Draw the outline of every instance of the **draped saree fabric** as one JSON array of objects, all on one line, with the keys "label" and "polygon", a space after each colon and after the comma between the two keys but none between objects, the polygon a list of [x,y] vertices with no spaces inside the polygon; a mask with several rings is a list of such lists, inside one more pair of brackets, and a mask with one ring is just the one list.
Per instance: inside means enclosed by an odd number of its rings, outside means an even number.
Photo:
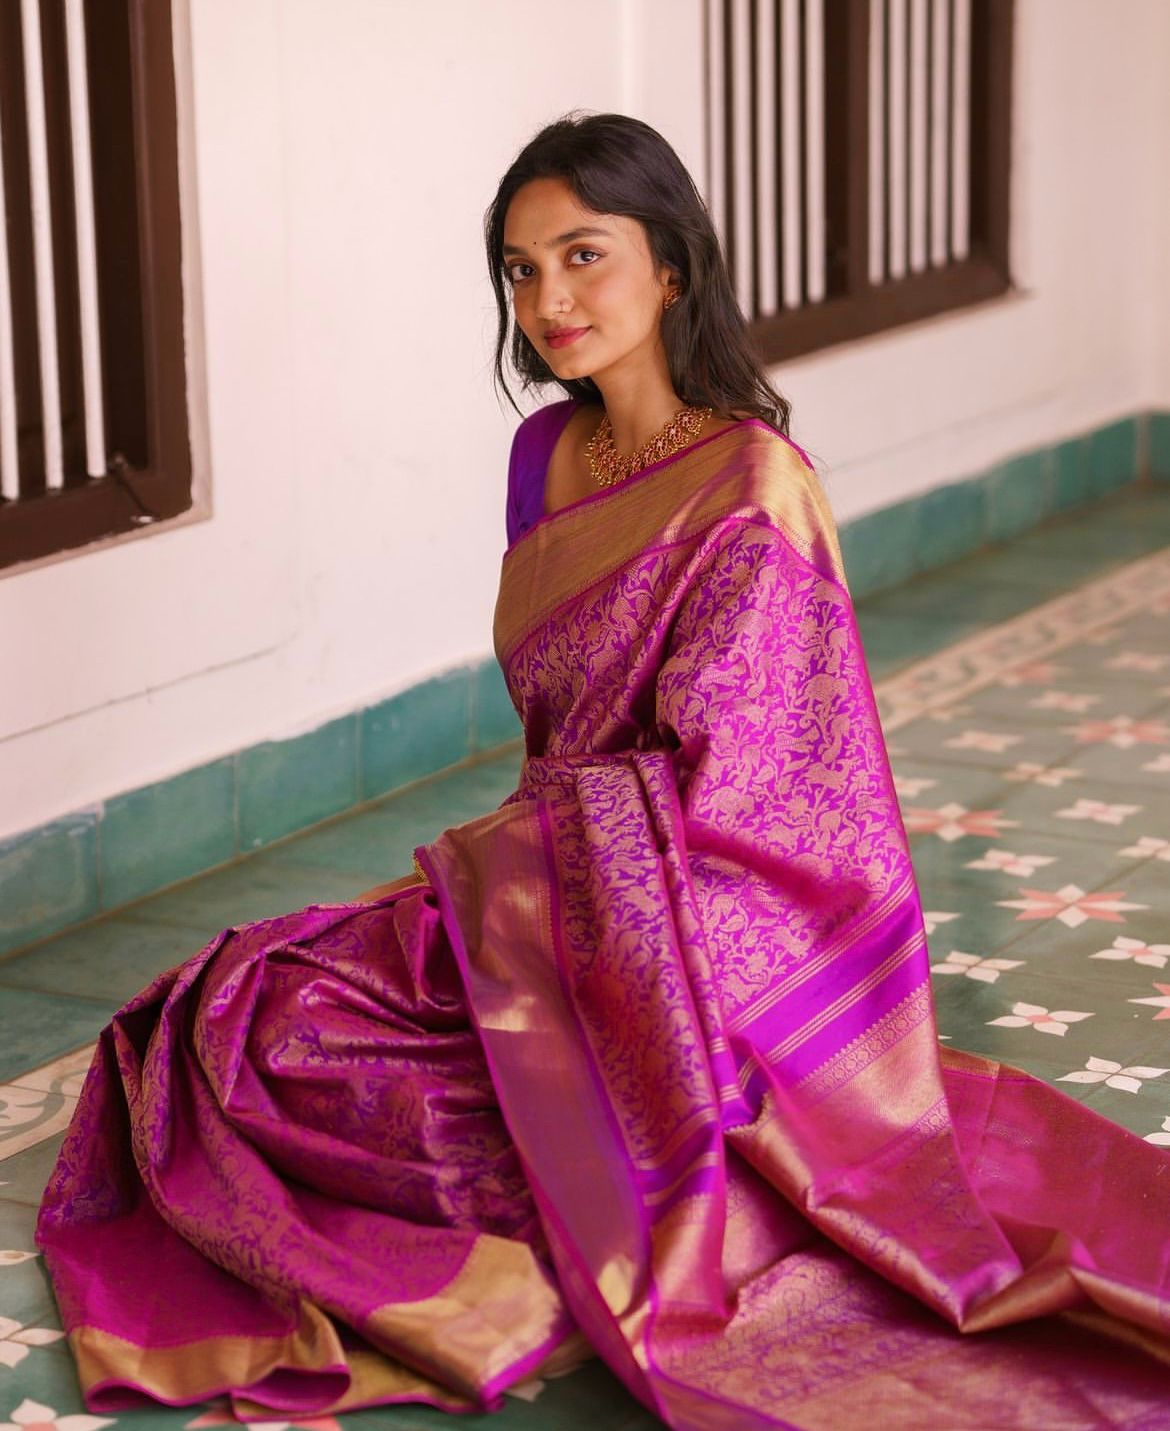
[{"label": "draped saree fabric", "polygon": [[415,852],[430,881],[366,904],[319,906],[226,930],[127,1004],[105,1029],[37,1224],[90,1410],[230,1394],[237,1414],[260,1419],[416,1399],[451,1410],[498,1408],[504,1388],[597,1353],[646,1406],[677,1431],[751,1431],[755,1428],[1152,1428],[1170,1425],[1170,1157],[1026,1074],[937,1044],[922,913],[831,519],[815,476],[794,445],[754,418],[535,523],[504,555],[494,644],[527,739],[519,786],[495,811],[446,830]]}]

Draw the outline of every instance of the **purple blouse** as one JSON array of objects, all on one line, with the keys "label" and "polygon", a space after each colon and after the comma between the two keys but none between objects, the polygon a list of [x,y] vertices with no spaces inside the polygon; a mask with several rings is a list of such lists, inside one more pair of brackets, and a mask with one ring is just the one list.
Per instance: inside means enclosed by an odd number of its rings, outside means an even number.
[{"label": "purple blouse", "polygon": [[506,512],[506,526],[508,546],[544,515],[544,492],[548,463],[557,440],[579,402],[573,398],[566,398],[538,409],[523,420],[514,435],[509,459]]}]

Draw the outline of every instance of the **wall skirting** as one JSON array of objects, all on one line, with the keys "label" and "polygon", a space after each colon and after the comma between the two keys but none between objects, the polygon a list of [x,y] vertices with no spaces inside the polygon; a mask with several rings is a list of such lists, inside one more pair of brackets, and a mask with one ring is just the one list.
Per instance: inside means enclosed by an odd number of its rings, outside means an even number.
[{"label": "wall skirting", "polygon": [[[251,746],[166,780],[127,792],[0,842],[0,957],[222,864],[238,860],[282,838],[453,766],[475,761],[521,738],[520,726],[494,658],[454,669],[294,738]],[[1170,412],[1143,412],[1004,461],[992,468],[842,524],[840,537],[852,594],[858,600],[1100,499],[1133,482],[1170,481]]]}]

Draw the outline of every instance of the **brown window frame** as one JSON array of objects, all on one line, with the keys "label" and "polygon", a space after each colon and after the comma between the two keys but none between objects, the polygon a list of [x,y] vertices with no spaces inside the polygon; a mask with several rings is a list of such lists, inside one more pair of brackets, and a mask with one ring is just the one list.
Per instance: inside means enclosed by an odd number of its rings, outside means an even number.
[{"label": "brown window frame", "polygon": [[[868,276],[869,222],[869,60],[870,0],[824,0],[825,144],[825,298],[765,315],[748,313],[752,338],[764,362],[775,363],[998,297],[1014,287],[1010,271],[1010,179],[1014,0],[971,0],[969,172],[969,246],[965,257],[873,285]],[[721,128],[725,139],[724,171],[733,176],[732,144],[734,103],[731,66],[731,14],[729,0],[706,0],[722,6],[723,99]],[[728,236],[728,264],[734,268],[732,235],[735,207],[732,181],[729,177],[724,213],[714,215],[719,231]],[[774,0],[750,0],[753,37],[757,6]],[[758,253],[752,287],[758,303]],[[801,0],[801,52],[804,4]],[[753,164],[753,214],[756,199]],[[753,92],[751,114],[757,113]]]},{"label": "brown window frame", "polygon": [[[96,478],[85,475],[76,308],[76,277],[67,110],[64,105],[62,0],[42,0],[42,38],[50,138],[50,170],[58,310],[58,341],[66,469],[63,489],[45,489],[39,383],[29,378],[36,361],[17,361],[17,408],[20,431],[20,496],[0,503],[0,570],[75,549],[176,516],[192,507],[192,474],[182,274],[182,236],[172,7],[169,0],[86,0],[85,19],[94,161],[94,192],[107,474]],[[27,158],[19,159],[20,117],[4,126],[5,187],[10,223],[28,224]],[[9,19],[0,30],[0,85],[6,121],[24,106],[19,32]],[[13,268],[13,320],[36,323],[29,294],[19,294]],[[129,142],[133,163],[116,163]]]}]

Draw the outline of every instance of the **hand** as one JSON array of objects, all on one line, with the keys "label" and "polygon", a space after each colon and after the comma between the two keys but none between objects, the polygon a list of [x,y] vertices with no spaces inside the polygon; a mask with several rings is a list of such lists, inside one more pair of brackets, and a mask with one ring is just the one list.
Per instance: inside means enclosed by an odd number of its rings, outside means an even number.
[{"label": "hand", "polygon": [[356,896],[353,902],[373,902],[393,892],[413,885],[425,883],[413,872],[391,882],[374,887]]}]

